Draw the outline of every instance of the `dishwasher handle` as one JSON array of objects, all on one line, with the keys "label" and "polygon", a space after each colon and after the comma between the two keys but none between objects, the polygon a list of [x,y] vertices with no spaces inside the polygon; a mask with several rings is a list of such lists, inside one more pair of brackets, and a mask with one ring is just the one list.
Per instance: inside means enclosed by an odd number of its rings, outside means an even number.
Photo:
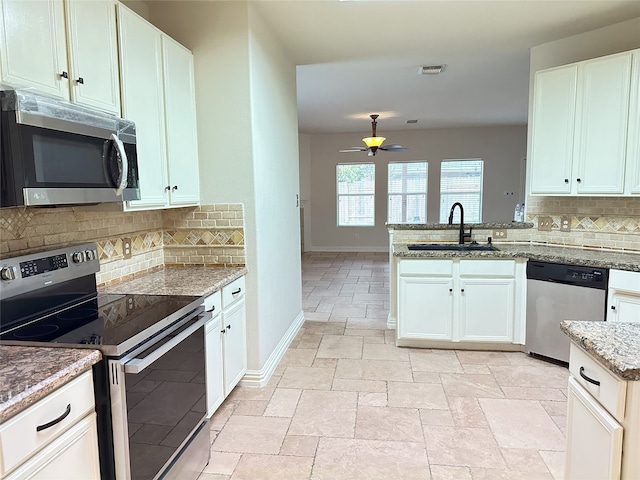
[{"label": "dishwasher handle", "polygon": [[133,358],[127,361],[124,365],[124,373],[138,374],[176,346],[200,328],[204,326],[206,322],[212,318],[210,312],[204,312],[198,317],[196,321],[169,341],[159,346],[150,354],[142,358]]}]

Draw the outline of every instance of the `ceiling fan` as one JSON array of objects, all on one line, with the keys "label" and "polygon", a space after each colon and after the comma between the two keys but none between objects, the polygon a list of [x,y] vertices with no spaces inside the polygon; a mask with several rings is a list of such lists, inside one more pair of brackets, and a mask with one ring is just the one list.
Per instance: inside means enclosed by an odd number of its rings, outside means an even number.
[{"label": "ceiling fan", "polygon": [[372,120],[372,137],[366,137],[362,139],[366,146],[367,147],[351,147],[347,149],[340,150],[339,152],[354,152],[367,151],[369,156],[375,156],[378,150],[397,152],[408,151],[408,148],[402,146],[397,144],[391,144],[383,147],[382,144],[387,137],[376,136],[376,128],[377,124],[376,119],[380,116],[377,114],[373,114],[369,116]]}]

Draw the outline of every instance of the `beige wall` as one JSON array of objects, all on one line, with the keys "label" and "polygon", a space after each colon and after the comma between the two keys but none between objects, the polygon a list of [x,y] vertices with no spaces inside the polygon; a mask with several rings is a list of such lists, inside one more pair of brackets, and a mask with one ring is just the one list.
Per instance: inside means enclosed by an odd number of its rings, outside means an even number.
[{"label": "beige wall", "polygon": [[[386,226],[387,164],[391,161],[428,161],[428,175],[427,222],[439,222],[439,198],[440,164],[443,159],[483,158],[485,167],[484,174],[483,221],[488,222],[512,221],[515,203],[523,201],[522,165],[526,152],[526,126],[441,129],[414,131],[395,131],[387,133],[388,140],[410,148],[408,152],[394,153],[382,152],[371,158],[364,153],[339,153],[339,149],[359,144],[364,133],[320,135],[310,135],[310,228],[311,244],[306,242],[306,249],[319,251],[326,250],[384,251],[388,249],[388,236]],[[375,227],[336,227],[336,167],[337,163],[374,161],[376,166],[376,180]],[[514,196],[505,196],[504,191],[515,192]]]},{"label": "beige wall", "polygon": [[[533,197],[529,196],[527,202],[527,219],[537,224],[538,216],[551,216],[553,221],[553,228],[551,232],[540,232],[536,230],[532,237],[533,241],[573,245],[631,249],[640,251],[640,197]],[[633,49],[640,47],[640,17],[599,29],[537,46],[530,50],[531,72],[529,114],[529,127],[531,122],[533,94],[533,76],[537,70],[548,68]],[[559,231],[562,216],[569,216],[573,230],[568,233]]]},{"label": "beige wall", "polygon": [[149,3],[151,21],[194,53],[201,189],[203,201],[243,203],[245,228],[247,275],[247,319],[248,369],[252,375],[268,366],[277,346],[297,319],[302,319],[299,214],[295,199],[298,192],[298,159],[295,66],[286,59],[278,42],[247,2],[168,1]]}]

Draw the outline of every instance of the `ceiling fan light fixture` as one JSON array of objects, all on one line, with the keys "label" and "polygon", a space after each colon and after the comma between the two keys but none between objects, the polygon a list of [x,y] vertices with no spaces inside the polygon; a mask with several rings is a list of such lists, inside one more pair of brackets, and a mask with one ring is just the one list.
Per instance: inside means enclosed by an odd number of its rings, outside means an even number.
[{"label": "ceiling fan light fixture", "polygon": [[362,140],[368,148],[375,147],[380,147],[386,138],[387,137],[383,137],[376,136],[372,137],[366,137],[362,139]]}]

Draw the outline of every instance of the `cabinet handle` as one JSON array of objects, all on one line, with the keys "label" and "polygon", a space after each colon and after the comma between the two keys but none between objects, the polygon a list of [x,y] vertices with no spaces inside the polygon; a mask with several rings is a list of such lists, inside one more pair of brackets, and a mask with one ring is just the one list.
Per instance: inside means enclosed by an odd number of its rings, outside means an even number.
[{"label": "cabinet handle", "polygon": [[232,292],[232,295],[236,295],[240,293],[241,292],[241,288],[236,289],[238,290]]},{"label": "cabinet handle", "polygon": [[55,419],[50,422],[46,423],[42,425],[39,425],[35,428],[38,432],[49,428],[59,423],[65,419],[71,412],[71,406],[72,405],[68,404],[65,411],[62,415]]},{"label": "cabinet handle", "polygon": [[68,73],[65,71],[64,71],[60,74],[59,75],[60,77],[66,79],[68,79]]},{"label": "cabinet handle", "polygon": [[225,334],[223,333],[226,333],[226,329],[222,329],[221,332],[221,333]]},{"label": "cabinet handle", "polygon": [[600,381],[599,381],[592,379],[584,374],[584,368],[585,367],[581,366],[579,372],[580,376],[584,379],[590,383],[594,384],[592,385],[600,386]]},{"label": "cabinet handle", "polygon": [[173,186],[172,190],[174,190],[174,191],[178,189],[178,186],[176,185],[174,186]]},{"label": "cabinet handle", "polygon": [[579,178],[577,178],[577,182],[580,183],[581,181],[581,179]]},{"label": "cabinet handle", "polygon": [[84,84],[84,81],[83,77],[80,77],[76,80],[78,84]]},{"label": "cabinet handle", "polygon": [[564,181],[564,183],[569,183],[569,179],[567,178],[565,178]]},{"label": "cabinet handle", "polygon": [[611,306],[611,310],[614,310],[615,312],[616,308],[615,306]]},{"label": "cabinet handle", "polygon": [[172,188],[168,185],[169,186],[166,186],[164,190],[166,191],[170,191],[171,189]]},{"label": "cabinet handle", "polygon": [[227,325],[226,329],[229,330],[231,329],[231,325],[229,325],[231,324]]}]

